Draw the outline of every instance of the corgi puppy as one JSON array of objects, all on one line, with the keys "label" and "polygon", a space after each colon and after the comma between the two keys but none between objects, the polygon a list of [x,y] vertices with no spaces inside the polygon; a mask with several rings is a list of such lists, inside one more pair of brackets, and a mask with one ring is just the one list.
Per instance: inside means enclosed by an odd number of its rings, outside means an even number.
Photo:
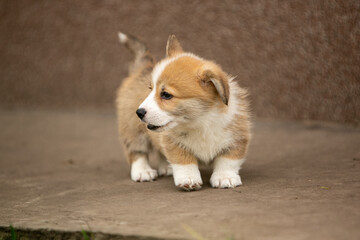
[{"label": "corgi puppy", "polygon": [[[138,182],[153,181],[159,176],[173,174],[175,185],[180,188],[187,191],[200,189],[203,184],[200,172],[198,167],[199,163],[212,164],[214,168],[210,181],[211,186],[215,188],[233,188],[242,184],[239,172],[241,166],[244,162],[250,138],[250,124],[249,104],[246,98],[248,92],[239,86],[233,77],[224,72],[219,65],[188,52],[184,52],[176,37],[172,34],[168,39],[166,49],[166,57],[156,64],[152,56],[143,43],[132,36],[119,33],[120,42],[133,52],[135,58],[130,67],[128,77],[124,79],[117,93],[116,103],[120,136],[127,158],[131,166],[131,179]],[[151,152],[161,161],[156,172],[149,164],[148,158]]]}]

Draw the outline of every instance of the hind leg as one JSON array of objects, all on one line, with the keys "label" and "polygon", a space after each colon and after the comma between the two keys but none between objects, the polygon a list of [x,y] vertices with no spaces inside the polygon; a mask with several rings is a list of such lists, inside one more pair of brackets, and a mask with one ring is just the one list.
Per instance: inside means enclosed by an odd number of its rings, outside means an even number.
[{"label": "hind leg", "polygon": [[172,168],[168,161],[167,161],[165,156],[159,152],[157,151],[155,157],[156,155],[156,159],[157,157],[159,161],[158,170],[158,175],[161,176],[171,176],[172,174]]},{"label": "hind leg", "polygon": [[152,181],[156,179],[158,175],[156,170],[152,169],[150,165],[149,166],[148,158],[147,154],[140,153],[136,153],[134,154],[130,154],[131,168],[131,178],[133,181],[140,182],[145,182]]}]

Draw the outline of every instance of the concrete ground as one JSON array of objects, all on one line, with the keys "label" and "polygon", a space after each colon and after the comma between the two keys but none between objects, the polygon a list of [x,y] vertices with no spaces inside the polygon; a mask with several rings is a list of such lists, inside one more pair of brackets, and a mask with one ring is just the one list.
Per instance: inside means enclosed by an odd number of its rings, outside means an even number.
[{"label": "concrete ground", "polygon": [[235,189],[213,190],[209,184],[210,170],[205,168],[202,172],[205,187],[199,192],[183,192],[176,189],[170,176],[150,183],[133,183],[129,177],[129,168],[124,159],[118,140],[114,111],[78,111],[0,110],[0,226],[12,225],[16,228],[45,229],[68,231],[87,230],[112,234],[181,239],[360,239],[360,129],[329,124],[287,122],[259,120],[255,123],[253,139],[247,161],[241,173],[244,185]]}]

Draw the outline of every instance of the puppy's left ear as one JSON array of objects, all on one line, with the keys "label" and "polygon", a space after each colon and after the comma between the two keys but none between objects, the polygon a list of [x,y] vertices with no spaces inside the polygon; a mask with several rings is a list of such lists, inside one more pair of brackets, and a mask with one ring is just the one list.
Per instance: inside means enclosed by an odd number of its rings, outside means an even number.
[{"label": "puppy's left ear", "polygon": [[222,71],[218,69],[211,70],[207,69],[206,69],[202,72],[201,77],[201,83],[203,86],[207,86],[210,84],[214,85],[215,88],[222,100],[225,105],[228,105],[229,97],[229,84],[227,74]]},{"label": "puppy's left ear", "polygon": [[180,44],[175,35],[170,35],[167,42],[166,51],[166,57],[171,57],[177,54],[183,53],[183,50]]}]

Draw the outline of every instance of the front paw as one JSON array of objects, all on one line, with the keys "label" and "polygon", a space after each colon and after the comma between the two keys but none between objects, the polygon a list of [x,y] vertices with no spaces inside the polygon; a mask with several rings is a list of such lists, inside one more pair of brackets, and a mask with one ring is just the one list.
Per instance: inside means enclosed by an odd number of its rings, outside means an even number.
[{"label": "front paw", "polygon": [[203,184],[201,177],[200,178],[185,177],[181,178],[175,179],[175,185],[180,188],[186,191],[190,191],[197,190],[201,189],[201,188]]},{"label": "front paw", "polygon": [[157,176],[157,171],[151,168],[147,161],[147,159],[143,158],[139,158],[134,162],[132,163],[131,170],[131,179],[136,182],[145,182],[152,181],[156,179],[158,175]]},{"label": "front paw", "polygon": [[131,179],[136,182],[147,182],[152,181],[156,179],[158,175],[156,170],[150,168],[148,169],[136,170],[132,170],[131,173]]},{"label": "front paw", "polygon": [[174,179],[175,185],[180,188],[186,191],[198,190],[202,188],[203,183],[201,177],[200,172],[197,165],[193,164],[184,165],[176,164],[172,164]]},{"label": "front paw", "polygon": [[214,172],[211,177],[210,180],[211,186],[214,188],[234,188],[238,186],[242,185],[240,175],[234,172],[230,171],[223,172],[219,171],[220,172]]}]

